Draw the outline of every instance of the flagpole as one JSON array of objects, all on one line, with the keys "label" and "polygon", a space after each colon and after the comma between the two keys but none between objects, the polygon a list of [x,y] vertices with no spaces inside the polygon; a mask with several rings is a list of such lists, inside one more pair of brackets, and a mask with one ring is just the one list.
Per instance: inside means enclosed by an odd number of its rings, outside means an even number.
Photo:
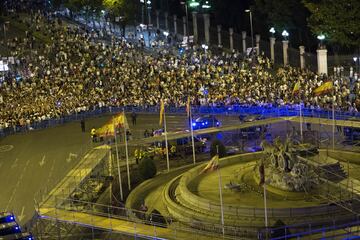
[{"label": "flagpole", "polygon": [[110,207],[112,204],[112,183],[113,185],[112,180],[112,160],[111,151],[110,149],[109,156],[109,176],[111,180],[110,183],[110,192],[109,190],[110,194],[109,193],[110,197],[109,195],[110,202]]},{"label": "flagpole", "polygon": [[125,147],[126,159],[127,171],[128,185],[128,189],[131,190],[131,184],[130,175],[129,162],[128,149],[127,134],[125,120],[126,118],[125,111],[123,108],[123,112],[124,122],[123,124],[124,128],[125,135],[124,133],[125,143]]},{"label": "flagpole", "polygon": [[165,107],[164,105],[164,110],[163,114],[164,120],[164,129],[165,139],[166,153],[167,165],[167,169],[168,173],[170,171],[169,160],[168,142],[167,137],[167,131],[166,120]]},{"label": "flagpole", "polygon": [[264,195],[264,210],[265,224],[266,232],[267,234],[268,226],[268,221],[267,208],[267,204],[266,189],[266,183],[265,180],[263,185]]},{"label": "flagpole", "polygon": [[221,213],[221,217],[222,233],[223,237],[225,236],[224,221],[224,212],[223,205],[222,188],[222,181],[221,176],[220,167],[219,165],[217,172],[218,170],[219,180],[219,191],[220,197]]},{"label": "flagpole", "polygon": [[123,193],[122,186],[121,173],[119,161],[118,145],[117,140],[117,134],[116,127],[114,121],[114,117],[113,119],[114,134],[115,140],[116,155],[117,161],[117,165],[118,175],[119,185],[121,201],[123,201]]},{"label": "flagpole", "polygon": [[302,103],[300,99],[300,132],[301,142],[303,142],[303,125],[302,110]]},{"label": "flagpole", "polygon": [[335,111],[334,104],[334,100],[333,98],[332,105],[332,117],[333,121],[331,122],[333,122],[332,127],[332,147],[334,151],[335,145]]},{"label": "flagpole", "polygon": [[334,98],[335,94],[334,86],[332,86],[332,94],[333,92],[332,97],[332,121],[333,119],[332,124],[333,122],[332,127],[332,148],[334,151],[335,145],[335,108],[334,104],[335,100]]},{"label": "flagpole", "polygon": [[[218,163],[217,173],[218,171],[219,181],[219,190],[220,200],[221,216],[222,233],[224,239],[225,234],[224,223],[224,213],[223,204],[222,187],[222,182],[220,168],[220,160]],[[219,156],[218,145],[216,147],[217,151],[217,155]]]},{"label": "flagpole", "polygon": [[189,110],[190,124],[191,134],[192,142],[193,158],[193,163],[196,164],[195,146],[194,141],[194,135],[193,131],[192,118],[191,106],[190,105]]}]

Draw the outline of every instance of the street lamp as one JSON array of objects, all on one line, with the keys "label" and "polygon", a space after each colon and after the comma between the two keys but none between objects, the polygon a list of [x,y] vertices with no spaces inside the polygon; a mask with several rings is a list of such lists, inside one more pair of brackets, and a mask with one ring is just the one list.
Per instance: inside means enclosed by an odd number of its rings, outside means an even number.
[{"label": "street lamp", "polygon": [[201,4],[195,0],[191,0],[189,4],[189,5],[191,8],[195,8],[199,6]]},{"label": "street lamp", "polygon": [[186,2],[184,1],[182,1],[181,4],[185,6],[186,20],[186,27],[187,41],[189,41],[189,28],[188,13],[188,7]]},{"label": "street lamp", "polygon": [[141,22],[143,25],[144,21],[144,10],[145,0],[140,0],[140,1],[142,8],[142,17]]},{"label": "street lamp", "polygon": [[288,40],[289,34],[286,30],[283,30],[282,35],[284,38],[284,40]]},{"label": "street lamp", "polygon": [[320,48],[323,48],[323,42],[325,39],[325,35],[323,34],[319,35],[318,34],[317,38],[320,42]]},{"label": "street lamp", "polygon": [[272,35],[273,38],[275,33],[276,32],[274,27],[271,27],[269,31]]},{"label": "street lamp", "polygon": [[210,9],[211,8],[211,4],[210,6],[209,1],[205,1],[205,2],[202,6],[203,9]]},{"label": "street lamp", "polygon": [[151,0],[147,0],[146,2],[147,6],[148,16],[148,25],[152,24],[151,23]]},{"label": "street lamp", "polygon": [[360,57],[355,57],[357,56],[353,57],[353,60],[356,67],[356,72],[360,71],[359,70],[360,61]]},{"label": "street lamp", "polygon": [[252,13],[253,12],[249,9],[246,9],[245,12],[248,13],[249,13],[250,21],[251,33],[252,49],[252,54],[253,56],[254,48],[254,43],[253,28]]}]

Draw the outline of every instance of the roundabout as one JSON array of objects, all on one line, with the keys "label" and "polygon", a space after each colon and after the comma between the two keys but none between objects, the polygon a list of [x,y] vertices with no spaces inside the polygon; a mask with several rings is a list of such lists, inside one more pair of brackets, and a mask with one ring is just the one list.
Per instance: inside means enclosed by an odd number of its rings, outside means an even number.
[{"label": "roundabout", "polygon": [[[224,216],[224,231],[226,235],[254,238],[265,226],[265,215],[263,187],[259,183],[261,177],[259,173],[259,165],[262,159],[266,158],[266,152],[256,152],[231,156],[220,159],[218,169],[210,172],[202,172],[207,163],[194,166],[183,171],[162,183],[162,204],[165,208],[158,211],[163,215],[173,220],[170,226],[175,222],[190,227],[201,230],[221,233],[222,229],[221,219],[222,207]],[[269,172],[270,166],[265,167],[267,178],[266,194],[268,227],[273,227],[279,220],[287,225],[297,225],[310,221],[314,226],[329,222],[335,217],[344,221],[351,218],[351,213],[342,206],[358,207],[358,202],[352,200],[355,189],[360,188],[360,184],[357,186],[359,176],[352,172],[350,177],[343,171],[347,164],[351,164],[352,169],[357,167],[360,154],[350,152],[319,149],[315,155],[309,156],[307,161],[313,161],[307,165],[315,165],[323,171],[318,172],[319,183],[306,190],[297,191],[293,189],[283,189],[278,185],[268,182],[272,179]],[[136,192],[144,192],[141,184],[134,192],[130,198],[136,199]],[[221,207],[219,183],[220,181],[223,206]],[[157,181],[156,178],[146,183],[151,185],[151,181]],[[342,177],[333,178],[331,174]],[[352,192],[350,189],[349,182],[351,182]],[[296,230],[301,231],[301,227]]]}]

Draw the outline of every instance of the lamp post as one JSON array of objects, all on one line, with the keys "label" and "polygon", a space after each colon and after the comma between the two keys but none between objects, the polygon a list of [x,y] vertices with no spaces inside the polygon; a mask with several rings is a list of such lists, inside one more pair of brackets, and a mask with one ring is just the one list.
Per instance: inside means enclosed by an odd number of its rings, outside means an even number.
[{"label": "lamp post", "polygon": [[357,56],[353,57],[353,60],[356,67],[356,72],[358,73],[359,72],[360,58],[360,57],[355,57]]},{"label": "lamp post", "polygon": [[275,61],[275,53],[274,48],[276,39],[275,38],[275,32],[276,32],[273,26],[269,31],[271,33],[270,42],[270,51],[271,59],[274,63]]},{"label": "lamp post", "polygon": [[142,13],[141,12],[142,16],[141,14],[142,19],[141,17],[141,23],[144,24],[144,10],[145,0],[140,0],[140,1],[142,7],[142,11],[141,9]]},{"label": "lamp post", "polygon": [[283,39],[284,37],[283,44],[283,60],[284,66],[288,65],[288,45],[289,41],[288,40],[289,34],[285,29],[282,33]]},{"label": "lamp post", "polygon": [[148,16],[148,27],[151,23],[151,0],[147,0],[146,2],[147,6]]},{"label": "lamp post", "polygon": [[189,41],[189,28],[188,13],[188,7],[186,2],[184,1],[182,1],[181,4],[184,5],[185,9],[186,19],[186,31],[187,41]]},{"label": "lamp post", "polygon": [[246,13],[249,13],[250,23],[251,33],[252,49],[252,57],[253,55],[254,47],[254,43],[253,28],[252,13],[253,12],[249,9],[245,10]]},{"label": "lamp post", "polygon": [[324,48],[323,42],[325,39],[325,35],[323,34],[319,35],[318,34],[317,38],[320,42],[319,45],[320,43],[319,47],[320,49]]}]

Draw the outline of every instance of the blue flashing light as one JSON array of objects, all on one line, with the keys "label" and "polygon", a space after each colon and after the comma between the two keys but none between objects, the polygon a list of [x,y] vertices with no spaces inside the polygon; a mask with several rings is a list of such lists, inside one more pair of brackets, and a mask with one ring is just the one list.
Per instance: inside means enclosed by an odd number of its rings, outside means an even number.
[{"label": "blue flashing light", "polygon": [[203,126],[206,124],[202,123]]},{"label": "blue flashing light", "polygon": [[208,125],[208,122],[206,120],[205,125]]},{"label": "blue flashing light", "polygon": [[215,124],[218,126],[221,124],[218,122]]},{"label": "blue flashing light", "polygon": [[196,125],[196,123],[191,123],[193,124],[191,125],[195,127]]}]

